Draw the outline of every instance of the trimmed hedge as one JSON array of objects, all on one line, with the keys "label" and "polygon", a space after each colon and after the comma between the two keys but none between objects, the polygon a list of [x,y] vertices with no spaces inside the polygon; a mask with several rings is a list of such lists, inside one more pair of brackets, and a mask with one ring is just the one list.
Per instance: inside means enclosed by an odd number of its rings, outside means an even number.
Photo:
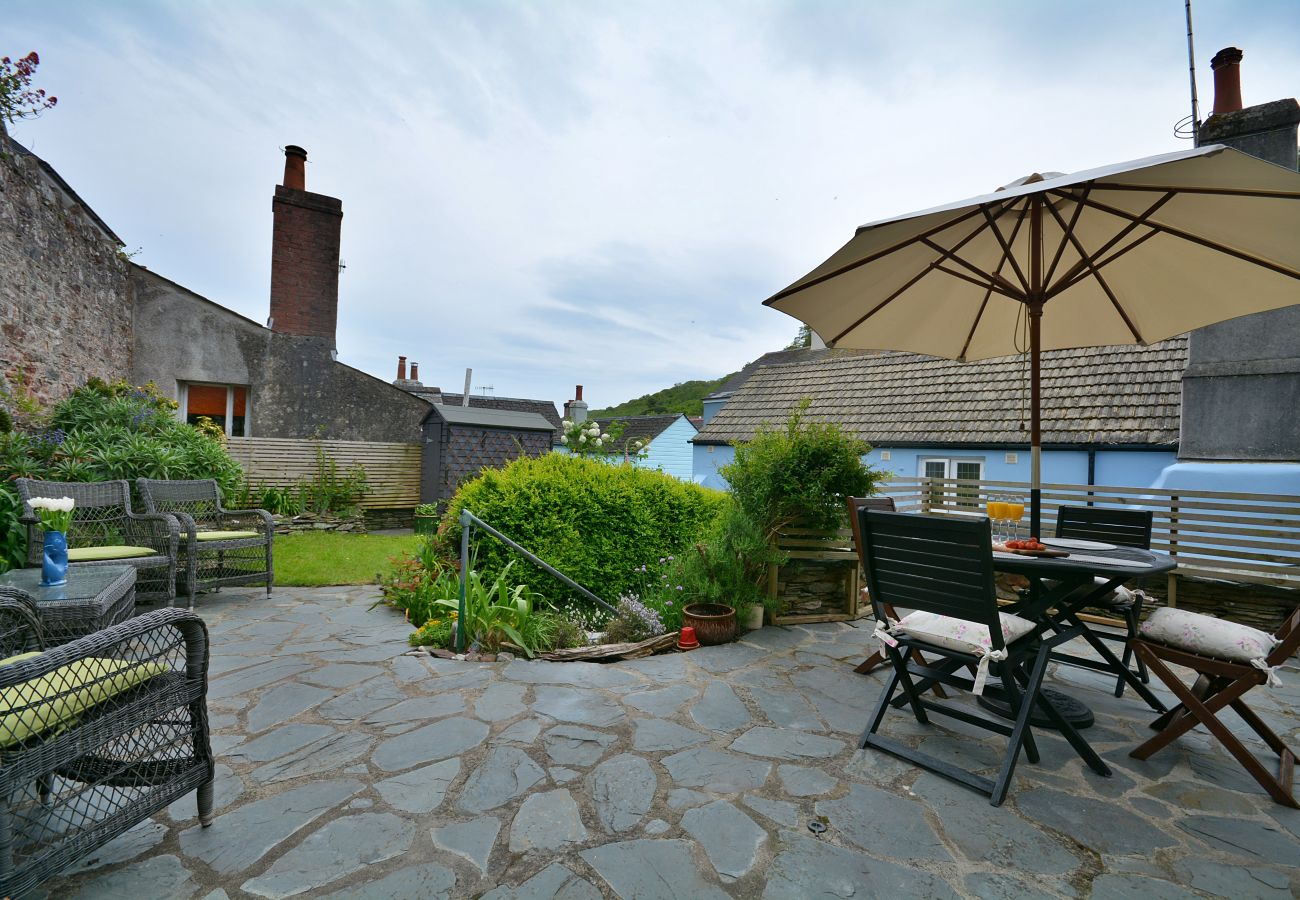
[{"label": "trimmed hedge", "polygon": [[[659,472],[552,452],[540,457],[521,457],[501,469],[488,470],[459,489],[449,505],[440,531],[448,552],[458,552],[460,536],[458,516],[463,507],[611,604],[622,594],[638,590],[645,575],[638,568],[679,552],[701,539],[728,500],[724,493],[683,482]],[[550,600],[566,598],[573,592],[544,571],[520,559],[510,574]],[[491,537],[475,537],[476,566],[489,580],[517,555]]]}]

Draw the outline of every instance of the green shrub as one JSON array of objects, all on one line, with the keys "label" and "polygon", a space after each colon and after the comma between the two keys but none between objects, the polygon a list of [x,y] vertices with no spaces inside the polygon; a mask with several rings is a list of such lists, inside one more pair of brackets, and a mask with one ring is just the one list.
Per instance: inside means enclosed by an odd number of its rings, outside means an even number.
[{"label": "green shrub", "polygon": [[782,564],[787,558],[771,544],[758,526],[735,502],[728,505],[701,542],[683,554],[677,578],[683,586],[686,602],[718,603],[731,607],[741,616],[755,604],[763,602],[769,563]]},{"label": "green shrub", "polygon": [[[239,488],[243,472],[212,428],[188,425],[175,418],[176,403],[160,395],[152,384],[139,388],[122,381],[111,383],[95,378],[52,407],[48,415],[25,417],[28,430],[0,433],[0,491],[9,495],[0,501],[0,527],[12,528],[8,511],[18,503],[10,482],[17,476],[62,481],[133,480],[140,477],[171,479],[216,479],[224,492],[233,493]],[[7,565],[22,565],[25,552],[25,534],[17,542],[6,536],[0,550]]]},{"label": "green shrub", "polygon": [[[682,482],[658,472],[557,453],[519,458],[501,469],[489,470],[461,487],[450,503],[439,534],[447,549],[454,552],[460,541],[459,512],[465,508],[608,602],[637,588],[642,564],[678,553],[701,536],[726,502],[725,494]],[[569,599],[570,590],[542,570],[520,559],[512,574],[518,582],[551,599]],[[518,556],[496,540],[479,534],[474,540],[478,566],[487,578],[493,577]]]},{"label": "green shrub", "polygon": [[814,529],[835,529],[847,523],[845,497],[871,494],[884,475],[864,464],[861,457],[872,449],[867,443],[850,436],[834,423],[804,421],[808,400],[793,411],[783,428],[762,428],[751,441],[737,444],[734,461],[718,471],[730,484],[732,497],[747,516],[759,526],[767,540],[772,540],[780,529],[798,519]]}]

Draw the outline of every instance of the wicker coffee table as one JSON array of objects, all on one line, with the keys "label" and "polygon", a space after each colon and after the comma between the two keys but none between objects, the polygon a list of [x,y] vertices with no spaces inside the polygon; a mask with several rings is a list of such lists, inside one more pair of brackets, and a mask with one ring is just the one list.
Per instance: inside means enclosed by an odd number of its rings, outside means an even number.
[{"label": "wicker coffee table", "polygon": [[134,614],[136,570],[130,566],[74,566],[69,566],[66,584],[54,587],[40,586],[41,570],[37,568],[15,569],[0,576],[0,586],[21,590],[35,600],[44,634],[44,641],[47,648],[64,644],[131,618]]}]

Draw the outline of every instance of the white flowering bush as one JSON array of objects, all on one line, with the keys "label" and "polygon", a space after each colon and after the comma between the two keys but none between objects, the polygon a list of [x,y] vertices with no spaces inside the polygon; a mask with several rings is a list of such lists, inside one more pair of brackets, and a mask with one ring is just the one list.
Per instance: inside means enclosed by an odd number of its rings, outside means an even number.
[{"label": "white flowering bush", "polygon": [[598,422],[591,420],[576,422],[566,419],[562,423],[561,443],[573,454],[605,457],[620,455],[630,458],[643,455],[645,451],[645,442],[638,440],[624,444],[621,439],[626,428],[626,422],[612,422],[606,430],[601,428]]},{"label": "white flowering bush", "polygon": [[45,532],[54,531],[66,533],[71,526],[75,502],[73,498],[64,497],[62,498],[34,498],[28,502],[40,522],[41,527]]}]

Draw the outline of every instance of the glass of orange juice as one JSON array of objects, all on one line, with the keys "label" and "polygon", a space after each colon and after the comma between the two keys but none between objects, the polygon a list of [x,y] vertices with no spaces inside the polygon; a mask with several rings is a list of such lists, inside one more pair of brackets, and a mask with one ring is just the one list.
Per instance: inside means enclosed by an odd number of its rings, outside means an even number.
[{"label": "glass of orange juice", "polygon": [[1008,512],[1007,505],[1001,497],[991,494],[986,504],[987,513],[993,524],[993,537],[995,541],[999,540],[1001,529],[1001,523],[1008,518]]},{"label": "glass of orange juice", "polygon": [[1019,522],[1023,519],[1025,508],[1023,503],[1017,500],[1006,504],[1007,518],[1015,523],[1014,529],[1018,537],[1019,529]]}]

